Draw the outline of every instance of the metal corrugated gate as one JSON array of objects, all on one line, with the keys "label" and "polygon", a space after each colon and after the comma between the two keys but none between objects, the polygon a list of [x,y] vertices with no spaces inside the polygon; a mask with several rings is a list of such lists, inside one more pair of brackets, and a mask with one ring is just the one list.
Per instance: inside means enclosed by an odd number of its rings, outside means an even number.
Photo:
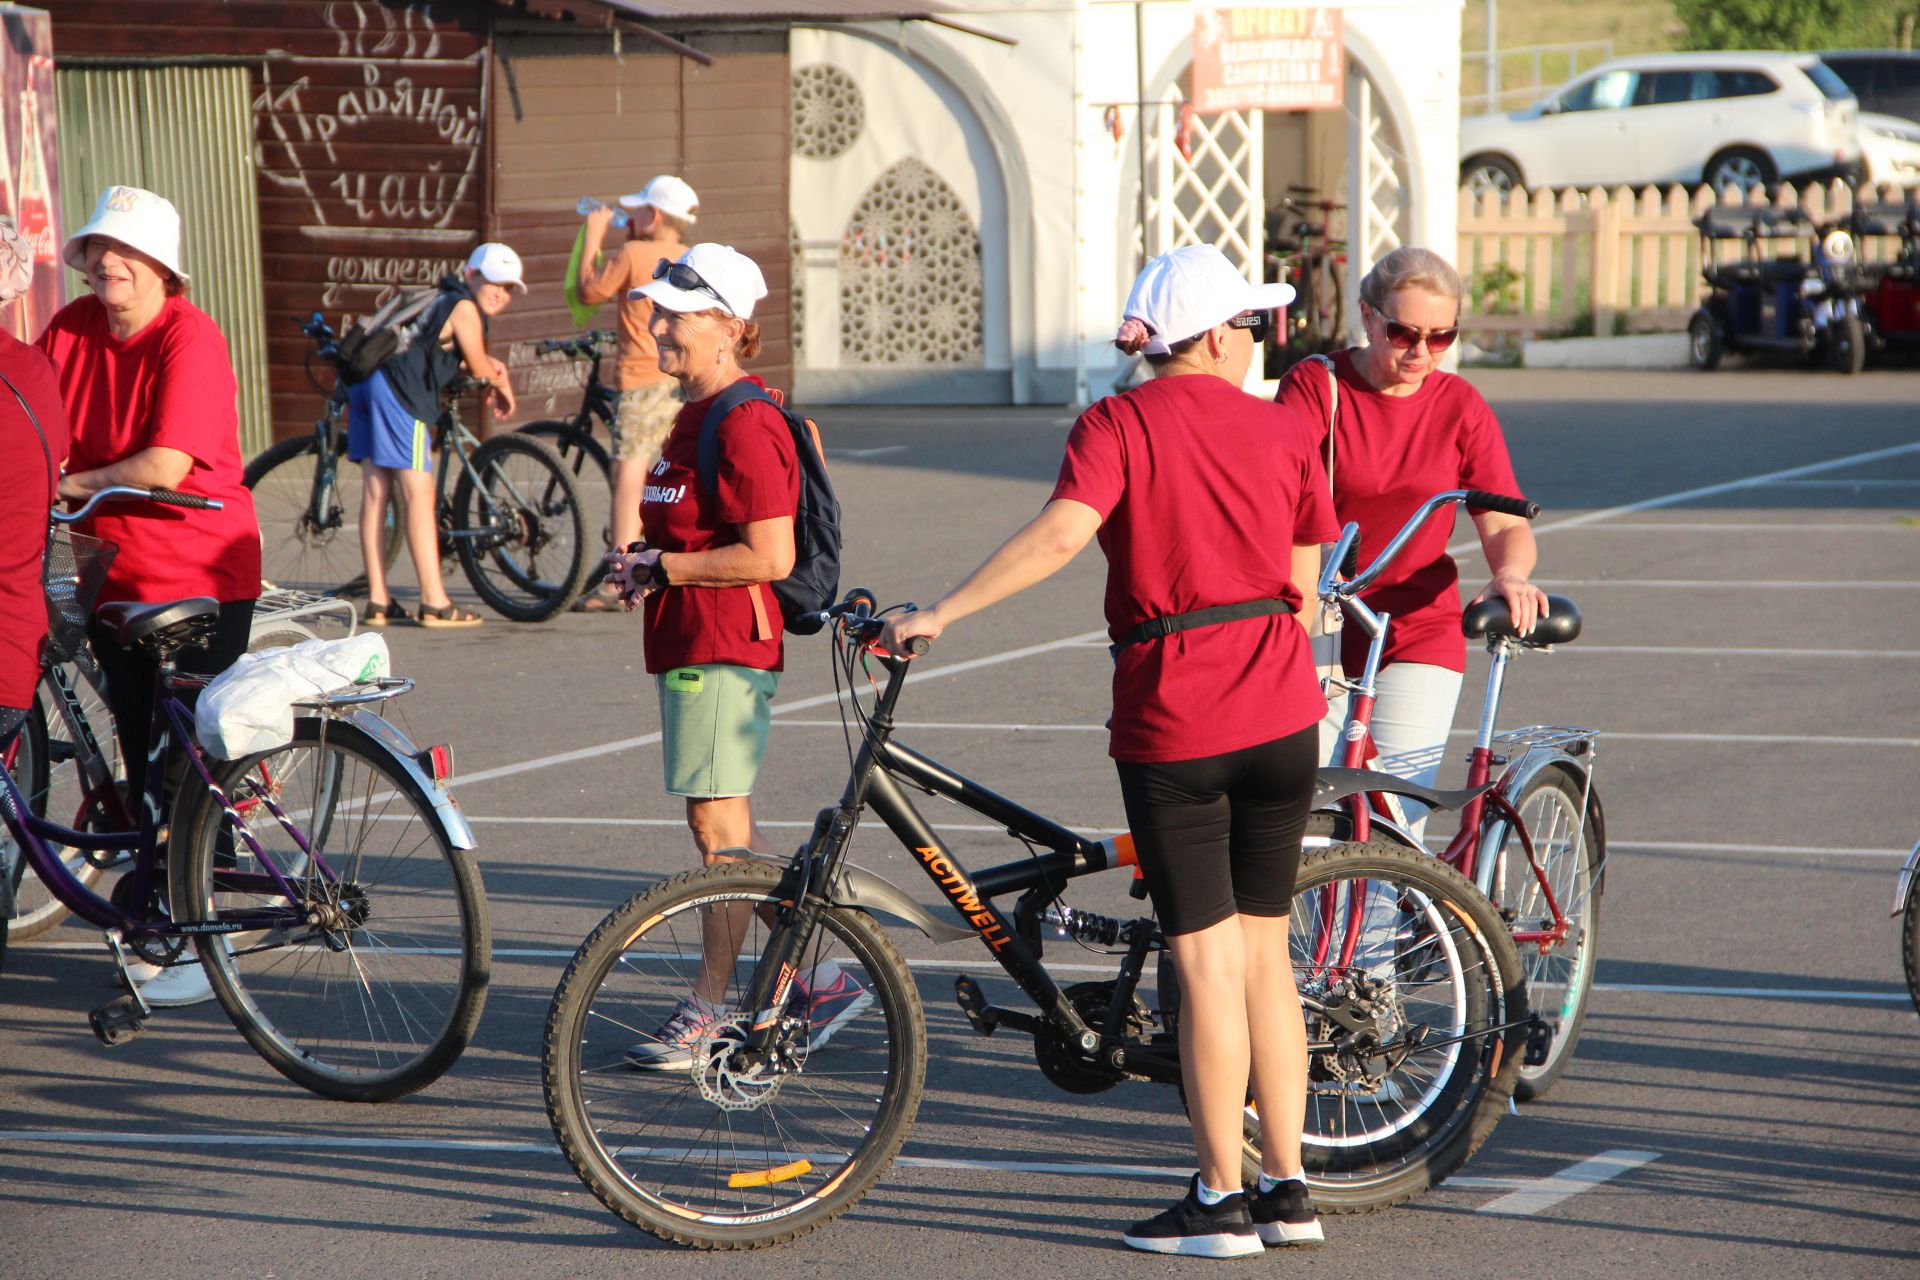
[{"label": "metal corrugated gate", "polygon": [[[183,264],[192,278],[191,299],[216,321],[227,339],[238,384],[243,454],[251,456],[271,442],[259,213],[253,158],[252,96],[247,68],[163,66],[147,70],[57,70],[61,198],[72,231],[85,223],[102,188],[120,183],[156,191],[176,204],[183,221]],[[86,290],[76,274],[69,296]]]}]

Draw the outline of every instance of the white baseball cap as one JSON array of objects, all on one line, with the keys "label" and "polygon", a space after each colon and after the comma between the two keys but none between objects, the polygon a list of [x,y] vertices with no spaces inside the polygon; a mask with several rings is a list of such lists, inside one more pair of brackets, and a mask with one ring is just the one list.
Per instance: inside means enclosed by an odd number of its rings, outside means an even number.
[{"label": "white baseball cap", "polygon": [[[695,287],[682,287],[664,272],[647,284],[628,291],[628,299],[646,298],[668,311],[689,312],[718,309],[743,320],[751,317],[755,303],[769,293],[761,269],[747,256],[726,245],[706,242],[691,247],[673,266],[690,269]],[[683,278],[679,284],[690,284],[684,271],[674,271]]]},{"label": "white baseball cap", "polygon": [[504,243],[488,242],[477,246],[466,263],[466,270],[479,273],[486,280],[497,285],[514,287],[524,292],[528,289],[522,278],[523,268],[519,255]]},{"label": "white baseball cap", "polygon": [[115,185],[103,190],[89,221],[65,241],[61,257],[69,267],[85,272],[86,240],[95,235],[109,238],[153,258],[180,280],[187,283],[191,279],[180,267],[180,217],[173,203],[154,193],[137,187]]},{"label": "white baseball cap", "polygon": [[1289,304],[1296,292],[1285,283],[1253,284],[1212,244],[1181,247],[1150,260],[1136,279],[1125,308],[1123,318],[1140,320],[1149,330],[1152,339],[1141,348],[1142,355],[1170,355],[1172,345],[1190,339],[1244,312],[1272,310]]},{"label": "white baseball cap", "polygon": [[681,178],[670,175],[660,175],[650,180],[640,192],[619,197],[619,203],[626,208],[633,209],[650,206],[689,224],[696,223],[699,200],[693,188]]}]

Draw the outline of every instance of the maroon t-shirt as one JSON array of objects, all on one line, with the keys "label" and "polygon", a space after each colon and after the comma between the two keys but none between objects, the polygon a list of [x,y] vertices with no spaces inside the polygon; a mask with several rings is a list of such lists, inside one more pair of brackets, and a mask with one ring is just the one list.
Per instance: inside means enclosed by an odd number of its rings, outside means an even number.
[{"label": "maroon t-shirt", "polygon": [[[797,513],[800,477],[793,435],[784,417],[773,405],[757,400],[738,407],[719,422],[718,493],[708,493],[697,475],[698,440],[705,413],[715,397],[682,406],[647,483],[640,508],[646,544],[666,552],[702,551],[739,542],[734,526]],[[769,585],[744,587],[673,587],[653,593],[645,602],[645,655],[647,672],[657,674],[682,666],[722,663],[770,671],[783,670],[781,609]],[[758,591],[771,635],[761,634],[751,595]]]},{"label": "maroon t-shirt", "polygon": [[[1332,540],[1337,534],[1312,438],[1294,416],[1207,374],[1157,378],[1090,406],[1074,425],[1052,498],[1079,501],[1102,515],[1098,539],[1109,563],[1104,610],[1115,641],[1148,619],[1264,598],[1283,598],[1298,610],[1303,601],[1291,582],[1293,548]],[[1275,740],[1316,722],[1326,710],[1298,614],[1251,618],[1202,627],[1123,648],[1114,667],[1110,754],[1119,761],[1152,762],[1204,758]]]},{"label": "maroon t-shirt", "polygon": [[[1360,524],[1359,565],[1366,568],[1425,500],[1442,491],[1465,488],[1522,498],[1499,424],[1481,395],[1462,378],[1436,370],[1409,396],[1388,396],[1376,391],[1356,371],[1351,350],[1332,357],[1340,384],[1334,436],[1334,506],[1339,522]],[[1464,672],[1465,655],[1458,567],[1446,550],[1455,523],[1450,514],[1432,517],[1362,598],[1371,608],[1391,614],[1383,666],[1396,661],[1427,664]],[[1317,361],[1301,361],[1283,378],[1276,399],[1296,412],[1313,434],[1318,456],[1324,458],[1328,419],[1329,381],[1326,368]],[[1369,641],[1363,630],[1350,625],[1342,630],[1343,666],[1351,676],[1362,671]]]},{"label": "maroon t-shirt", "polygon": [[0,330],[0,371],[31,407],[39,432],[12,392],[0,383],[0,706],[23,708],[30,706],[39,674],[40,645],[46,631],[43,559],[56,480],[68,449],[68,424],[52,366],[42,353]]}]

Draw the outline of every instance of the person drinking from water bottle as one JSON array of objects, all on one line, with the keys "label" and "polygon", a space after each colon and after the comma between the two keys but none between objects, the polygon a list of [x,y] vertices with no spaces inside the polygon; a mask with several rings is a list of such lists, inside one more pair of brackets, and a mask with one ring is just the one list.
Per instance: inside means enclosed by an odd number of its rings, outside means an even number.
[{"label": "person drinking from water bottle", "polygon": [[[1150,380],[1089,407],[1072,428],[1053,495],[1041,512],[935,606],[891,620],[882,641],[894,653],[1053,574],[1097,536],[1108,563],[1105,609],[1115,656],[1110,744],[1139,863],[1179,976],[1180,1054],[1199,1171],[1175,1206],[1125,1230],[1124,1243],[1144,1251],[1217,1257],[1257,1254],[1264,1245],[1321,1239],[1300,1161],[1307,1072],[1305,1029],[1289,961],[1288,922],[1318,757],[1317,724],[1325,709],[1298,614],[1315,589],[1322,544],[1338,536],[1312,437],[1293,416],[1240,390],[1273,313],[1294,295],[1286,284],[1252,285],[1211,245],[1184,247],[1150,261],[1136,280],[1115,345],[1147,358]],[[1262,1129],[1263,1171],[1256,1187],[1242,1191],[1243,1116],[1250,1082]]]}]

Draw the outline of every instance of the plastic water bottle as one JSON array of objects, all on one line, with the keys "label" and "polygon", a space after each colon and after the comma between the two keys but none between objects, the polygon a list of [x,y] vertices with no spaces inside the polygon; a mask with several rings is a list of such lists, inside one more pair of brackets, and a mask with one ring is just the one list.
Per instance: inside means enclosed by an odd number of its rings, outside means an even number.
[{"label": "plastic water bottle", "polygon": [[[577,211],[580,215],[584,216],[604,207],[600,201],[590,196],[582,196],[577,205]],[[611,224],[616,228],[626,228],[630,221],[629,216],[622,210],[615,209]]]}]

